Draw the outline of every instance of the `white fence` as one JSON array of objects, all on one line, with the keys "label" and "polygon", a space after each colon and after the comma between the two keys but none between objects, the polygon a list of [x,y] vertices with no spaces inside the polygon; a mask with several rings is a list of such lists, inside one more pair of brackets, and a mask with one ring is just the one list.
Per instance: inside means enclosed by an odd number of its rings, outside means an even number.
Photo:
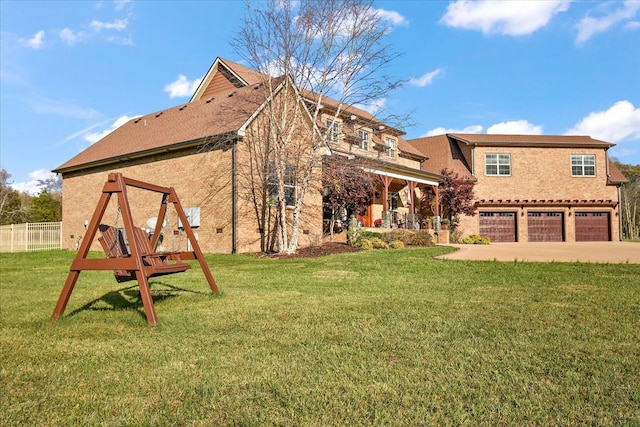
[{"label": "white fence", "polygon": [[54,222],[50,223],[31,223],[4,225],[0,226],[0,252],[29,252],[36,251],[60,249],[62,244],[61,222]]}]

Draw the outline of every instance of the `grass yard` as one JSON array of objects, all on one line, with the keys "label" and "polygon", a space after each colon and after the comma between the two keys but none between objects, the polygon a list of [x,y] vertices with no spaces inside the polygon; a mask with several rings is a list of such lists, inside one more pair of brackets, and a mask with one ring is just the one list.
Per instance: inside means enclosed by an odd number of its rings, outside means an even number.
[{"label": "grass yard", "polygon": [[277,259],[215,254],[207,258],[222,293],[213,297],[197,265],[189,272],[150,280],[160,326],[148,327],[137,295],[136,282],[118,284],[109,272],[83,272],[63,317],[56,323],[48,321],[75,253],[63,251],[0,255],[0,426],[147,426],[282,425],[286,426],[455,425],[640,425],[640,265],[620,264],[481,262],[434,260],[432,256],[450,249],[438,248],[361,252],[310,259]]}]

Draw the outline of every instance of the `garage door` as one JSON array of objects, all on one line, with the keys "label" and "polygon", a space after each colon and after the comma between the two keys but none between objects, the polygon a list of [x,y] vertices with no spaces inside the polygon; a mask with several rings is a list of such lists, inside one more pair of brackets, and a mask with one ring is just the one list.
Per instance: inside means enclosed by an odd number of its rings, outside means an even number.
[{"label": "garage door", "polygon": [[575,229],[576,241],[610,241],[609,212],[577,212],[575,215]]},{"label": "garage door", "polygon": [[480,235],[489,237],[492,242],[516,242],[516,216],[515,212],[479,212],[480,222]]},{"label": "garage door", "polygon": [[531,242],[544,242],[563,241],[563,214],[560,212],[528,212],[528,240]]}]

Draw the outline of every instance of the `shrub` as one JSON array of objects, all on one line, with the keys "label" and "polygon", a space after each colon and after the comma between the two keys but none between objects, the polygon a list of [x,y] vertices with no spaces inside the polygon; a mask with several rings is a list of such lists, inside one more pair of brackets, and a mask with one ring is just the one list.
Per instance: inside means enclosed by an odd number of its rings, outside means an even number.
[{"label": "shrub", "polygon": [[381,239],[379,238],[374,238],[370,240],[372,244],[374,249],[389,249],[389,244]]},{"label": "shrub", "polygon": [[420,230],[413,234],[410,240],[410,244],[413,246],[433,246],[433,237],[428,231],[424,230]]},{"label": "shrub", "polygon": [[[384,233],[374,232],[368,231],[361,228],[357,226],[358,230],[357,234],[354,234],[352,240],[350,240],[352,246],[362,247],[362,241],[364,240],[381,239]],[[373,248],[368,248],[371,249]]]},{"label": "shrub", "polygon": [[361,238],[363,239],[360,239],[357,245],[358,246],[362,249],[365,250],[370,250],[375,249],[371,240],[366,238]]},{"label": "shrub", "polygon": [[405,246],[403,242],[399,240],[395,240],[389,243],[389,248],[394,249],[401,249],[405,248]]},{"label": "shrub", "polygon": [[475,234],[466,237],[460,240],[460,243],[467,244],[484,244],[482,245],[490,244],[490,240],[489,237],[484,236],[480,236]]},{"label": "shrub", "polygon": [[410,241],[411,237],[413,233],[403,230],[394,230],[383,234],[382,238],[385,242],[390,243],[394,241],[400,241],[407,245]]},{"label": "shrub", "polygon": [[378,239],[382,239],[383,237],[383,233],[364,230],[363,229],[359,236],[361,238],[372,239],[376,238]]}]

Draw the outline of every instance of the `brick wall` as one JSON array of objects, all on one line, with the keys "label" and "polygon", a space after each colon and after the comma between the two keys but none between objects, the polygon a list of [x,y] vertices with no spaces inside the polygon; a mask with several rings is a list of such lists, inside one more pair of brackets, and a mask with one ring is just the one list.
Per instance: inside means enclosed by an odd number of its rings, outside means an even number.
[{"label": "brick wall", "polygon": [[[120,172],[127,177],[163,186],[174,187],[183,207],[201,207],[201,226],[195,229],[202,250],[206,252],[231,252],[231,234],[230,219],[231,203],[230,180],[231,150],[203,152],[190,151],[150,157],[143,160],[121,162],[111,167],[104,167],[92,170],[87,173],[72,173],[63,175],[63,248],[74,249],[85,233],[84,222],[90,220],[102,192],[102,188],[110,172]],[[135,226],[147,227],[147,219],[157,217],[162,195],[134,188],[128,188],[128,198]],[[164,250],[186,250],[186,236],[179,233],[175,211],[170,207],[167,218],[168,226],[163,233]],[[113,196],[101,222],[114,225],[118,216],[117,211],[117,198]],[[91,250],[102,250],[95,238]],[[120,217],[119,226],[123,224]]]},{"label": "brick wall", "polygon": [[[606,166],[607,158],[603,149],[548,148],[494,147],[477,147],[474,151],[477,182],[474,191],[477,199],[514,199],[523,200],[592,199],[615,200],[617,196],[616,186],[607,186]],[[485,153],[507,153],[511,155],[511,176],[486,176],[485,171]],[[596,161],[596,177],[572,177],[571,172],[571,154],[594,154]]]},{"label": "brick wall", "polygon": [[[473,153],[477,181],[474,190],[476,200],[611,200],[618,201],[618,189],[614,186],[608,186],[606,171],[607,159],[605,149],[520,147],[476,147]],[[619,241],[619,216],[618,207],[602,206],[580,206],[565,204],[551,206],[540,204],[539,206],[481,207],[480,211],[491,212],[516,212],[517,241],[526,242],[528,238],[527,218],[529,212],[559,212],[563,214],[565,242],[575,241],[575,212],[605,212],[609,214],[611,240]],[[485,153],[511,154],[511,176],[486,176],[485,171]],[[571,154],[594,154],[596,161],[596,174],[592,177],[573,177],[571,171]],[[479,215],[465,216],[460,218],[459,228],[463,236],[479,233]]]}]

